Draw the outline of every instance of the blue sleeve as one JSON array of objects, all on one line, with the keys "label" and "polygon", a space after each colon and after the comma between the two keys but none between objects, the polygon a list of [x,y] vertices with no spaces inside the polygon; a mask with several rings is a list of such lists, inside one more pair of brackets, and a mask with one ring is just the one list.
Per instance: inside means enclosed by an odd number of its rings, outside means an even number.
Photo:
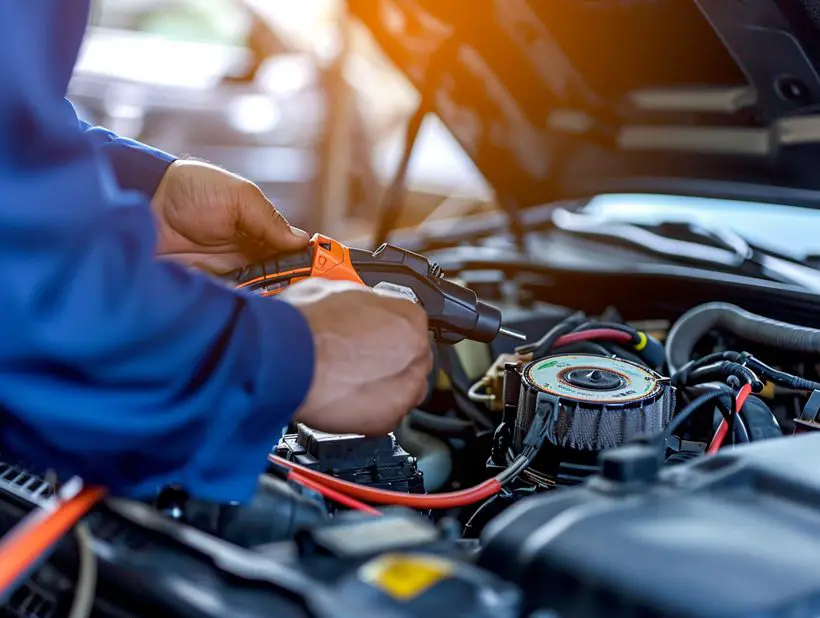
[{"label": "blue sleeve", "polygon": [[114,494],[147,498],[162,484],[180,484],[205,500],[244,501],[252,495],[272,444],[304,398],[312,378],[314,355],[312,335],[301,313],[285,302],[243,295],[211,279],[154,257],[155,231],[150,212],[139,192],[120,192],[104,157],[81,128],[64,95],[83,32],[88,7],[86,0],[28,0],[24,2],[0,2],[0,270],[0,455],[107,486]]},{"label": "blue sleeve", "polygon": [[114,174],[120,187],[126,190],[136,190],[149,197],[153,196],[168,167],[175,161],[176,157],[159,149],[153,148],[132,139],[121,137],[102,127],[95,127],[84,121],[80,120],[80,125],[93,142],[101,147],[112,168]]}]

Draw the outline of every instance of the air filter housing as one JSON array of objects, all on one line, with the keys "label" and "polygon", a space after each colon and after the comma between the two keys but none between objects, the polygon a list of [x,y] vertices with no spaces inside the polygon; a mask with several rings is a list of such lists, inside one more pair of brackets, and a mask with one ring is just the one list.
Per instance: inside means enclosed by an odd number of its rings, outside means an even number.
[{"label": "air filter housing", "polygon": [[656,433],[662,430],[668,422],[674,409],[674,392],[668,380],[645,366],[622,359],[596,355],[568,354],[548,357],[533,361],[523,367],[514,434],[514,447],[519,450],[534,416],[537,394],[543,392],[556,398],[549,422],[547,440],[555,446],[572,451],[596,452],[620,445],[638,435]]}]

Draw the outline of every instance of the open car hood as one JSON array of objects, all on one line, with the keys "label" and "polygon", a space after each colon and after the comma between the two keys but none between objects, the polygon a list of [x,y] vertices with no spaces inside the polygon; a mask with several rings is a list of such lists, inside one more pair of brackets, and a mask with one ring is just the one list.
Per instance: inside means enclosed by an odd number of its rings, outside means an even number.
[{"label": "open car hood", "polygon": [[679,194],[820,206],[820,0],[479,0],[452,2],[437,0],[348,0],[351,13],[365,24],[385,52],[422,93],[423,104],[442,119],[496,191],[499,200],[519,207],[602,193],[630,192]]}]

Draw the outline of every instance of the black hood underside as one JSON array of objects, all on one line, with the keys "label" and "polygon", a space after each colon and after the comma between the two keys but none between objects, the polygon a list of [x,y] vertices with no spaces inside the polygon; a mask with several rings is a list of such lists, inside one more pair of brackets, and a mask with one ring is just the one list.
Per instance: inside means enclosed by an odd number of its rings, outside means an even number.
[{"label": "black hood underside", "polygon": [[422,106],[442,119],[496,191],[498,200],[519,207],[607,192],[671,193],[819,206],[820,197],[820,0],[347,0],[351,13],[365,24],[381,48],[422,93]]}]

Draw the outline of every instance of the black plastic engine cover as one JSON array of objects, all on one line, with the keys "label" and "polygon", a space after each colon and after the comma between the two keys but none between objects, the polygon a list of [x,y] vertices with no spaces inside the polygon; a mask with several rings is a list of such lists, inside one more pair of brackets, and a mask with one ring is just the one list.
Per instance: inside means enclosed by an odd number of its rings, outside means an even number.
[{"label": "black plastic engine cover", "polygon": [[820,454],[820,434],[760,442],[657,472],[657,465],[642,447],[624,447],[610,451],[602,473],[580,488],[532,497],[510,508],[486,528],[479,564],[522,586],[530,609],[552,609],[560,618],[630,616],[732,617],[749,616],[820,616],[820,569],[816,568],[820,549],[820,477],[816,463]]},{"label": "black plastic engine cover", "polygon": [[351,511],[304,531],[297,542],[276,543],[249,551],[174,521],[141,504],[130,502],[110,502],[100,507],[89,524],[95,536],[100,578],[98,589],[104,591],[126,615],[136,618],[422,618],[445,616],[449,618],[521,618],[519,590],[496,576],[475,566],[429,520],[404,509],[385,509],[381,518]]}]

